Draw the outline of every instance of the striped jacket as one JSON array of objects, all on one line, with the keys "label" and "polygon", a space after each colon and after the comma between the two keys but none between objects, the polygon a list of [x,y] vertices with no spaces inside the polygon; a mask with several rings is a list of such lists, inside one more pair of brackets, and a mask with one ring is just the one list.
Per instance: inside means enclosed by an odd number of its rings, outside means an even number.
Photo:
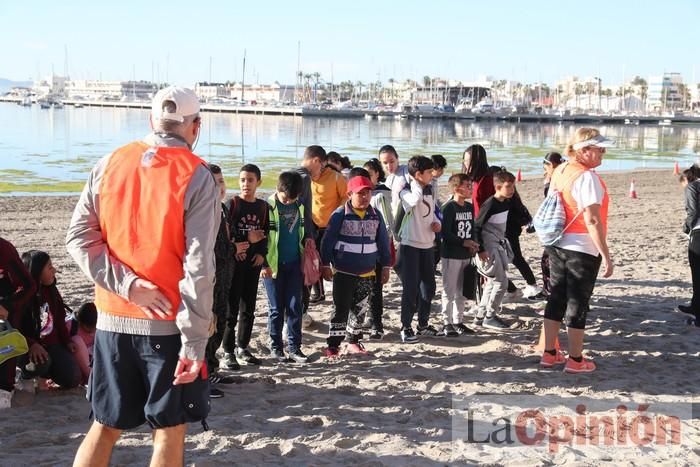
[{"label": "striped jacket", "polygon": [[338,208],[332,214],[321,244],[321,258],[324,265],[334,264],[335,270],[353,275],[365,275],[375,270],[377,263],[384,267],[389,267],[391,259],[387,229],[381,214],[371,206],[367,208],[363,219],[353,211],[349,200],[345,205]]}]

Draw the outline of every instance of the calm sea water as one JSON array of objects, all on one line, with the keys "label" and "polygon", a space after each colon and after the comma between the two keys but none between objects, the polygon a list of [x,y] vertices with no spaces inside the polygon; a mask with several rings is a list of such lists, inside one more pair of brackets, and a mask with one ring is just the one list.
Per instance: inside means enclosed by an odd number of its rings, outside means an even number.
[{"label": "calm sea water", "polygon": [[[383,119],[334,119],[204,113],[202,131],[195,152],[209,161],[220,164],[227,175],[235,176],[242,163],[257,163],[261,168],[268,187],[280,171],[297,166],[305,145],[318,144],[347,156],[357,165],[376,155],[377,149],[384,144],[395,145],[403,161],[416,154],[444,154],[449,162],[448,173],[458,171],[462,152],[469,144],[480,143],[486,147],[490,163],[503,165],[514,171],[521,169],[524,174],[540,174],[542,155],[551,150],[561,150],[577,125],[490,123],[458,121]],[[29,108],[0,102],[0,182],[50,183],[54,181],[82,181],[97,159],[119,146],[144,136],[148,131],[148,112],[144,110],[89,108],[41,109],[36,105]],[[672,167],[675,161],[685,165],[695,162],[700,152],[700,126],[643,126],[603,125],[598,127],[604,134],[617,140],[616,146],[608,151],[601,170],[621,170],[642,167]]]}]

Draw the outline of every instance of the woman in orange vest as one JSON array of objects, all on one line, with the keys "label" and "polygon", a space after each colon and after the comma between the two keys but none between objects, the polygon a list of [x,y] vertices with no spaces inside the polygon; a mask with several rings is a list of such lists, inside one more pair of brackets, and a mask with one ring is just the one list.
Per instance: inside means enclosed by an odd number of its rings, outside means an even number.
[{"label": "woman in orange vest", "polygon": [[[546,369],[558,364],[565,364],[565,371],[569,373],[589,373],[595,370],[595,363],[582,357],[583,339],[590,299],[601,264],[603,265],[603,277],[610,277],[613,271],[613,265],[606,240],[609,197],[605,183],[593,169],[600,166],[607,147],[613,143],[601,135],[597,129],[579,127],[565,151],[570,160],[556,168],[552,177],[551,186],[561,193],[566,214],[566,227],[560,240],[553,246],[545,247],[550,259],[551,290],[545,310],[544,328],[545,332],[545,348],[540,363]],[[566,319],[570,355],[566,359],[556,348],[556,342],[561,322]]]}]

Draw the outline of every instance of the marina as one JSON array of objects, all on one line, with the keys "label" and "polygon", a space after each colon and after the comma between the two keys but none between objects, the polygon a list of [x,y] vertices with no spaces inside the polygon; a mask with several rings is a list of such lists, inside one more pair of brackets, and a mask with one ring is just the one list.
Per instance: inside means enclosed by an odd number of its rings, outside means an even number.
[{"label": "marina", "polygon": [[[204,103],[201,107],[202,112],[260,115],[271,115],[334,118],[393,118],[459,120],[470,120],[483,122],[498,121],[512,122],[555,123],[563,122],[572,123],[647,125],[700,124],[700,117],[693,115],[636,115],[631,117],[627,114],[606,114],[584,113],[569,114],[563,113],[537,113],[531,112],[517,113],[492,111],[488,112],[449,112],[437,110],[406,110],[347,108],[322,108],[315,106],[275,105],[242,105],[210,104]],[[62,104],[67,106],[139,109],[150,109],[150,102],[132,102],[128,101],[63,99]],[[26,100],[15,97],[2,96],[0,102],[27,105]]]},{"label": "marina", "polygon": [[[244,163],[257,163],[263,171],[263,187],[271,188],[277,173],[298,165],[305,146],[319,142],[328,150],[335,150],[358,165],[376,155],[377,148],[385,144],[394,144],[403,160],[415,154],[443,154],[449,162],[449,173],[459,171],[463,149],[476,142],[486,147],[490,160],[522,172],[529,177],[541,176],[543,155],[552,150],[562,150],[569,136],[578,125],[572,121],[526,121],[420,118],[402,118],[377,112],[376,116],[354,115],[350,118],[342,118],[329,111],[296,114],[248,113],[244,107],[242,112],[204,111],[202,131],[195,151],[207,160],[220,164],[232,185],[236,187],[235,172]],[[0,192],[78,192],[90,169],[99,158],[126,142],[143,137],[148,125],[148,107],[140,103],[108,102],[109,106],[96,106],[77,100],[72,106],[67,101],[64,108],[41,109],[39,105],[28,106],[0,104],[0,121],[13,128],[0,142]],[[614,122],[598,124],[616,143],[604,161],[603,171],[671,167],[674,163],[687,164],[694,162],[700,153],[700,124],[622,124]]]}]

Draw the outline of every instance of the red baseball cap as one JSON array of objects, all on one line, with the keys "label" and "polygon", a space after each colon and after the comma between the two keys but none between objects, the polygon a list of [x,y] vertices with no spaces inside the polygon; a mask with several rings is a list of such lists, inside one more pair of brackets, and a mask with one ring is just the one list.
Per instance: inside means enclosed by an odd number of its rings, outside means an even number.
[{"label": "red baseball cap", "polygon": [[362,176],[355,176],[348,181],[347,187],[347,191],[352,193],[356,193],[364,189],[369,189],[371,190],[375,187],[369,178]]}]

